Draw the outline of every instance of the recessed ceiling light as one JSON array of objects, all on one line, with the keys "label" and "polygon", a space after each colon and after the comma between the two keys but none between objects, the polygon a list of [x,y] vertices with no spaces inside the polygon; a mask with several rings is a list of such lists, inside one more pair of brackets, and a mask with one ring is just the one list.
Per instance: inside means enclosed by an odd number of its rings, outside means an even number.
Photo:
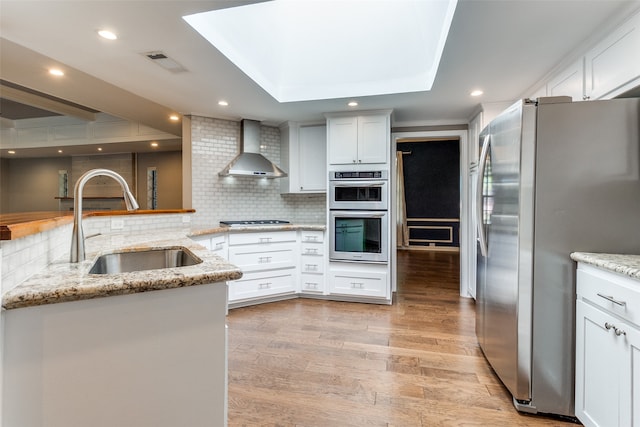
[{"label": "recessed ceiling light", "polygon": [[115,40],[117,39],[117,35],[114,33],[108,30],[99,30],[98,33],[102,38],[110,40]]},{"label": "recessed ceiling light", "polygon": [[102,148],[100,147],[97,148],[98,151],[102,151]]},{"label": "recessed ceiling light", "polygon": [[64,72],[61,70],[56,68],[52,68],[48,70],[51,75],[58,76],[64,76]]},{"label": "recessed ceiling light", "polygon": [[179,120],[179,116],[174,114],[169,116],[169,119],[173,121],[177,121]]},{"label": "recessed ceiling light", "polygon": [[358,102],[354,101],[349,101],[347,105],[350,107],[354,107],[358,106]]},{"label": "recessed ceiling light", "polygon": [[481,90],[473,90],[470,94],[470,96],[476,97],[482,95],[484,92]]},{"label": "recessed ceiling light", "polygon": [[13,150],[8,150],[8,154],[15,154],[17,153]]},{"label": "recessed ceiling light", "polygon": [[63,153],[63,150],[60,149],[56,151],[59,153]]},{"label": "recessed ceiling light", "polygon": [[229,105],[227,101],[224,100],[220,100],[218,103],[218,105],[223,106],[227,106]]},{"label": "recessed ceiling light", "polygon": [[152,142],[150,143],[151,147],[155,147],[154,148],[159,146],[158,142]]}]

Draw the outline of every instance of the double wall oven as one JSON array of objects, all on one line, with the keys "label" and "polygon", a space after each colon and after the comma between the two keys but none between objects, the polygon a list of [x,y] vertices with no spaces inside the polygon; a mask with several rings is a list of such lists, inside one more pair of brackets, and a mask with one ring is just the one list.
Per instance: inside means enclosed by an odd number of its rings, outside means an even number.
[{"label": "double wall oven", "polygon": [[389,219],[388,204],[388,171],[331,171],[329,179],[329,219],[330,261],[344,261],[382,263],[388,262]]}]

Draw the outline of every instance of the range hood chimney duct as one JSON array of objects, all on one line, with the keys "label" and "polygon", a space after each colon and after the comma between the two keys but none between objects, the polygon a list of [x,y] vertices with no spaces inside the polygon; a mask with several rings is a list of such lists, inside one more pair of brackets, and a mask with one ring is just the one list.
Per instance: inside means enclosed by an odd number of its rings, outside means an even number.
[{"label": "range hood chimney duct", "polygon": [[286,177],[287,173],[282,170],[276,165],[260,154],[260,121],[242,119],[241,124],[240,152],[219,174],[219,176],[244,176],[274,178]]}]

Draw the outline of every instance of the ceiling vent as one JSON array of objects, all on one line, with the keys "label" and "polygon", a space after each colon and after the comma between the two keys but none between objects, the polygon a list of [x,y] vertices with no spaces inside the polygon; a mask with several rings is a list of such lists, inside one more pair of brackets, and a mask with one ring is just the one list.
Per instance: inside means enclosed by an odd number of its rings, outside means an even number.
[{"label": "ceiling vent", "polygon": [[179,63],[169,57],[161,51],[154,51],[150,52],[143,53],[146,57],[156,64],[169,71],[173,73],[187,72],[187,69]]}]

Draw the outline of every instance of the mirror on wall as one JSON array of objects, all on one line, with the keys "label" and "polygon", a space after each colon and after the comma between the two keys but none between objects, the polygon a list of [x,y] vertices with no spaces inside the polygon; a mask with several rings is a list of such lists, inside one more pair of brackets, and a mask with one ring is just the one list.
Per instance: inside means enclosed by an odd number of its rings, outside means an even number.
[{"label": "mirror on wall", "polygon": [[[182,138],[146,126],[104,113],[72,105],[83,112],[76,114],[64,114],[4,98],[5,90],[0,101],[2,114],[0,126],[0,213],[9,213],[43,211],[67,211],[73,208],[73,188],[78,178],[88,170],[96,168],[111,169],[121,174],[127,181],[143,209],[178,209],[182,207]],[[111,183],[96,177],[86,184],[83,204],[85,209],[102,210],[117,210],[124,209],[121,191]],[[148,197],[148,170],[154,170],[152,191],[153,197]]]}]

